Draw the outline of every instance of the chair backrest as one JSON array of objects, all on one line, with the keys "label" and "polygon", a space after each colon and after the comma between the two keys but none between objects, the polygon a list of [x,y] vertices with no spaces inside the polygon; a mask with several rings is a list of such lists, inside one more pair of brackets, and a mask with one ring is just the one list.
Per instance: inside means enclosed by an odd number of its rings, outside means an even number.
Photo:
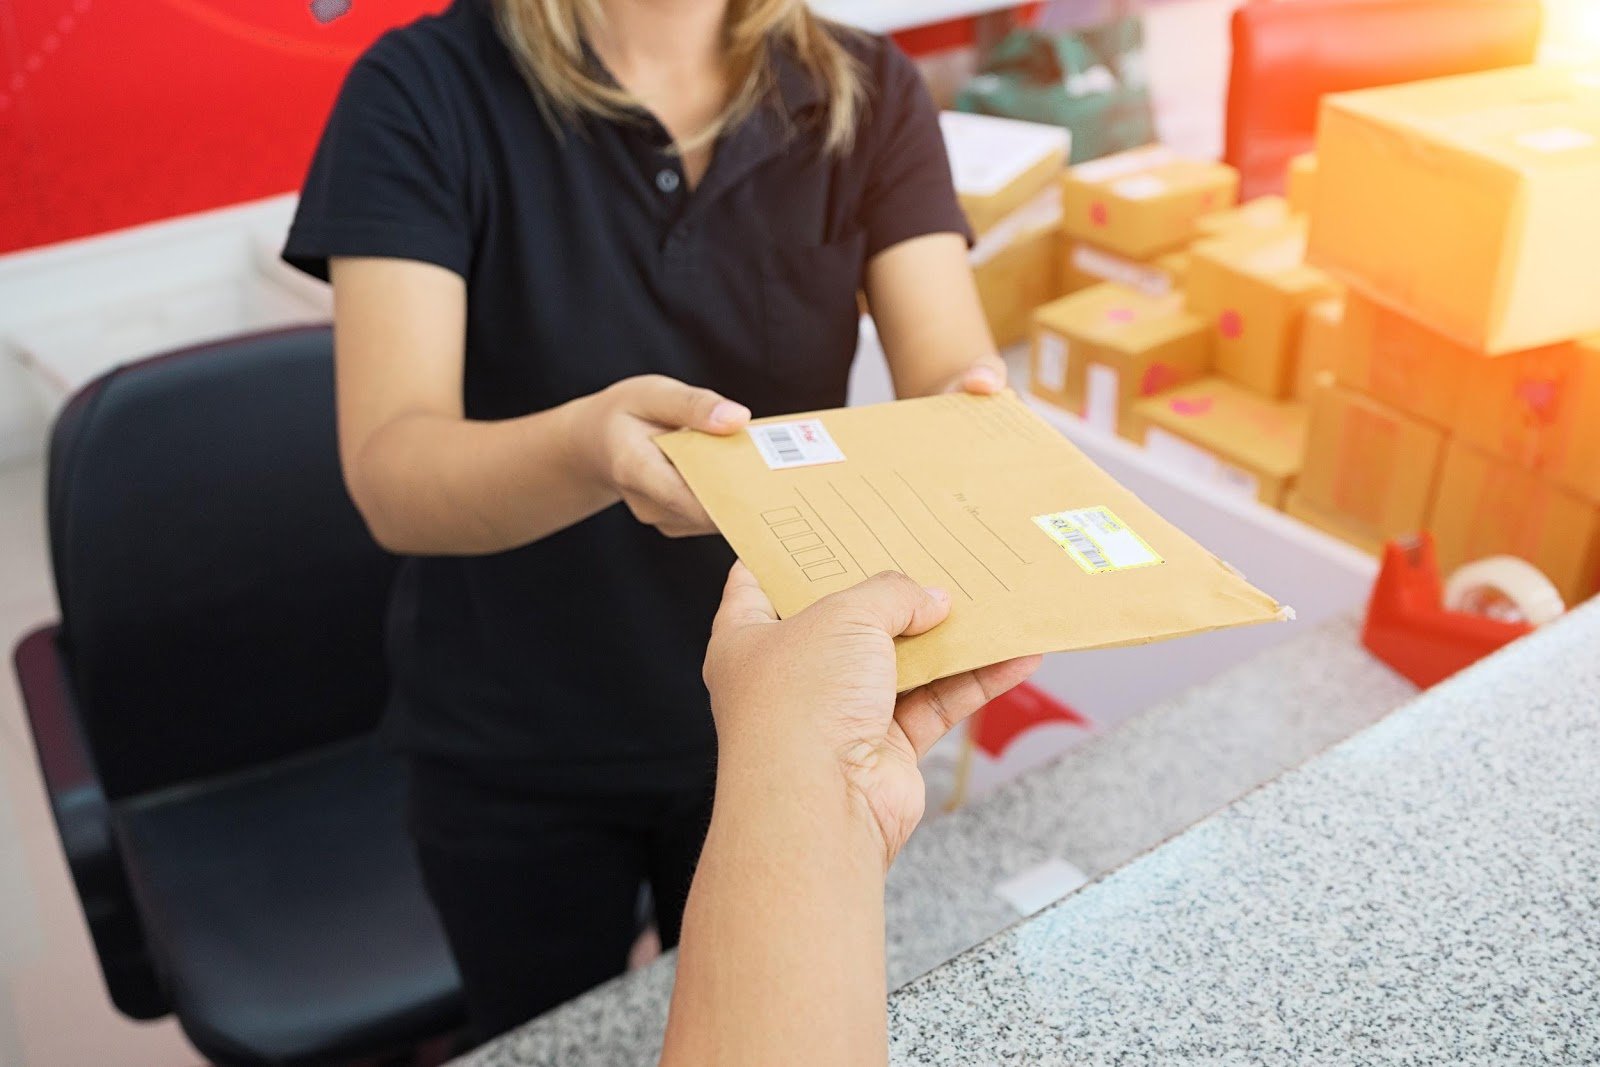
[{"label": "chair backrest", "polygon": [[48,483],[49,536],[62,616],[61,643],[89,747],[108,796],[115,799],[259,765],[373,730],[387,693],[382,634],[395,561],[376,546],[345,492],[338,461],[334,413],[331,333],[326,327],[298,329],[237,339],[144,360],[111,372],[77,393],[56,421],[51,438]]},{"label": "chair backrest", "polygon": [[1313,146],[1319,101],[1323,94],[1528,63],[1537,52],[1542,16],[1540,0],[1250,0],[1232,15],[1232,56],[1227,109],[1225,160],[1241,171],[1241,198],[1281,191],[1288,160]]}]

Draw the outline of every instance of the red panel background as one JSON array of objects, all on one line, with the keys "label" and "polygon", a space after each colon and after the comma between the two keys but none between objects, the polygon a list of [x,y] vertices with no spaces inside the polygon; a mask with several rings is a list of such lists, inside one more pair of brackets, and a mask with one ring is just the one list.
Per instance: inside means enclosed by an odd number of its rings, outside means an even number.
[{"label": "red panel background", "polygon": [[[385,29],[446,6],[447,0],[353,0],[351,11],[326,26],[313,19],[307,0],[0,0],[0,254],[298,189],[331,103],[349,63]],[[970,23],[960,21],[900,36],[910,51],[923,52],[970,42]]]},{"label": "red panel background", "polygon": [[325,26],[315,21],[305,0],[0,0],[0,253],[280,193],[297,188],[345,70],[358,53],[386,28],[444,6],[444,0],[355,0],[349,13]]}]

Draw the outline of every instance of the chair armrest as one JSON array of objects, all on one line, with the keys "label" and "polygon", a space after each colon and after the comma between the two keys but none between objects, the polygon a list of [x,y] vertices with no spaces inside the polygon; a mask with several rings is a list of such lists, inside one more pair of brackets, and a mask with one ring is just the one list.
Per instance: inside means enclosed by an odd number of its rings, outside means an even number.
[{"label": "chair armrest", "polygon": [[144,935],[112,827],[112,811],[95,770],[58,643],[59,626],[50,625],[27,634],[14,650],[14,664],[25,711],[33,734],[39,768],[69,868],[98,955],[111,998],[120,1011],[136,1019],[158,1018],[170,1011],[147,953]]}]

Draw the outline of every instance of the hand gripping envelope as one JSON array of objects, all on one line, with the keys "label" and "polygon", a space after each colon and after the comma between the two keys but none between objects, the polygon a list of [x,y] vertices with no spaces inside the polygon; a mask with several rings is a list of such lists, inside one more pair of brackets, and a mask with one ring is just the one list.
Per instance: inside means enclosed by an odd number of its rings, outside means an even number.
[{"label": "hand gripping envelope", "polygon": [[893,569],[949,592],[953,606],[948,621],[927,634],[899,639],[898,678],[901,690],[1020,655],[1140,644],[1236,626],[1293,618],[1292,613],[1143,504],[1008,391],[994,396],[951,395],[757,420],[743,433],[724,438],[685,429],[656,439],[742,560],[751,568],[783,618],[878,571]]}]

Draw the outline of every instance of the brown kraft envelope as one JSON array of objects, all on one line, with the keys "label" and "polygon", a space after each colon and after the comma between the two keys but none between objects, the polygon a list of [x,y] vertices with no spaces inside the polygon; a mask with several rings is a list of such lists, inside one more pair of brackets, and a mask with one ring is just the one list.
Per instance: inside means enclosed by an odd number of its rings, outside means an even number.
[{"label": "brown kraft envelope", "polygon": [[897,641],[900,689],[1027,654],[1140,644],[1236,626],[1291,618],[1293,614],[1161,517],[1088,460],[1077,448],[1009,391],[989,398],[960,394],[757,420],[744,432],[725,438],[684,429],[656,439],[784,618],[879,571],[896,570],[951,594],[949,619],[929,633]]}]

